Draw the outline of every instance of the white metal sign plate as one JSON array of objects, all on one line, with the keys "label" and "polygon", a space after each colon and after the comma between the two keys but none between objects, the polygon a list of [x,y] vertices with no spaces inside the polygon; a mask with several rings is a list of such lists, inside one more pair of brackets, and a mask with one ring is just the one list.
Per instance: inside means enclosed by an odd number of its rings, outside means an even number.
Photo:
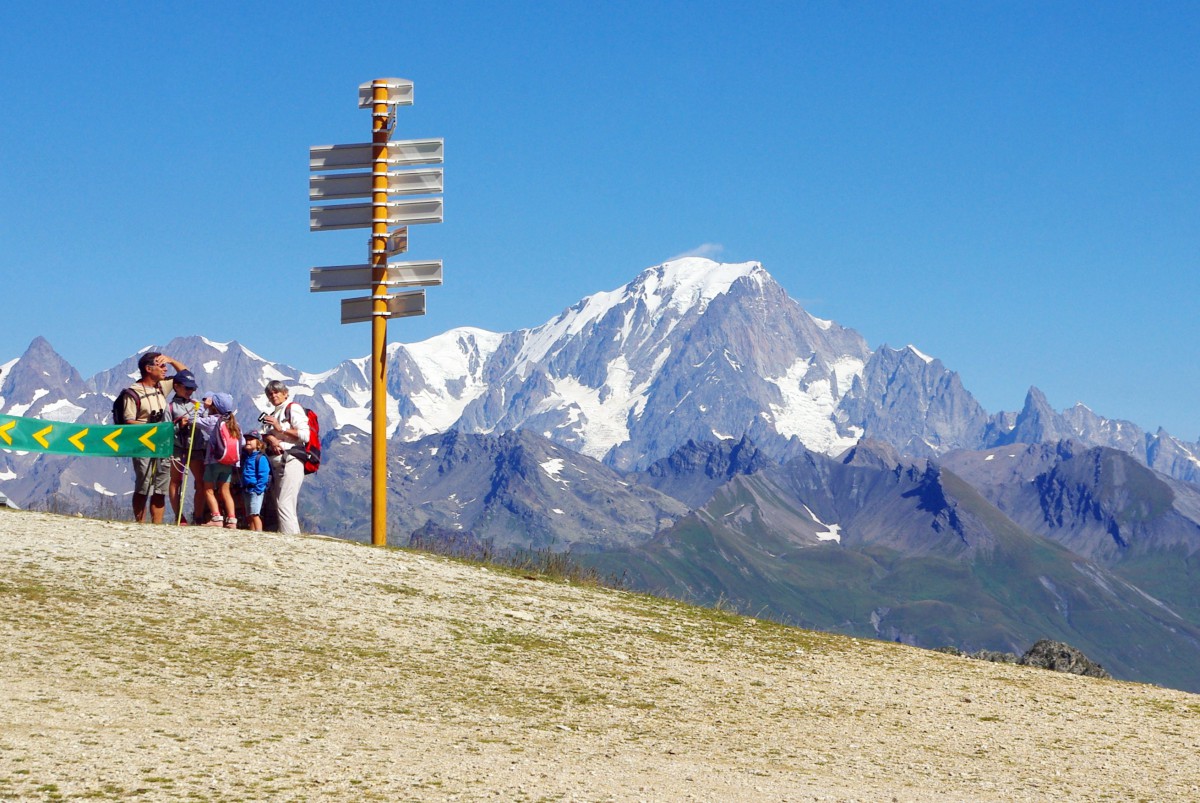
[{"label": "white metal sign plate", "polygon": [[[310,288],[312,292],[366,290],[374,288],[373,267],[369,265],[314,267],[310,271]],[[443,268],[441,260],[427,261],[395,262],[387,264],[385,284],[390,287],[416,287],[437,286],[442,284]]]},{"label": "white metal sign plate", "polygon": [[[387,296],[387,306],[388,310],[384,317],[389,318],[411,317],[425,314],[425,294],[424,289]],[[341,301],[341,323],[345,324],[369,321],[374,317],[372,297],[353,298]]]},{"label": "white metal sign plate", "polygon": [[[310,146],[310,171],[373,169],[376,143],[356,143],[352,144]],[[437,138],[418,140],[396,140],[386,144],[388,155],[386,161],[389,166],[442,164],[444,154],[444,139]]]}]

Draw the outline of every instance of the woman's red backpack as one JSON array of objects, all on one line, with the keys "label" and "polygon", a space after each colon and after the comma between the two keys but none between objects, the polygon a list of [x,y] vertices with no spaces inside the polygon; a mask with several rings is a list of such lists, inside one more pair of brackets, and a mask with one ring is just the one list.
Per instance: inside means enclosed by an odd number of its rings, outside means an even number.
[{"label": "woman's red backpack", "polygon": [[317,415],[313,410],[304,408],[296,402],[291,403],[300,406],[307,417],[309,432],[308,441],[304,444],[298,444],[292,447],[289,454],[304,461],[304,471],[306,475],[315,473],[320,469],[322,454],[320,439],[320,425]]}]

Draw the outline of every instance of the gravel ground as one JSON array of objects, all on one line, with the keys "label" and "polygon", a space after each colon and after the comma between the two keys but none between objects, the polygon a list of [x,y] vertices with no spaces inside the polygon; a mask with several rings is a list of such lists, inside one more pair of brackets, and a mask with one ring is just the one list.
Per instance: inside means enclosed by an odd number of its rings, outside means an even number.
[{"label": "gravel ground", "polygon": [[133,525],[0,510],[0,799],[279,800],[770,800],[1200,800],[1200,696],[1148,686],[973,661],[896,645],[803,631],[633,594],[551,582],[425,556],[314,537]]}]

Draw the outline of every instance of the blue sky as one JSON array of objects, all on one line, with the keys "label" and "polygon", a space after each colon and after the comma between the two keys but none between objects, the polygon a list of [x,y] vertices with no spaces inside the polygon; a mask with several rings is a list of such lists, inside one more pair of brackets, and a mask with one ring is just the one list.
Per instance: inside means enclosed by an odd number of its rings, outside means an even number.
[{"label": "blue sky", "polygon": [[446,223],[412,228],[409,259],[443,258],[447,284],[429,291],[427,317],[391,322],[388,340],[411,343],[460,325],[506,331],[540,324],[588,293],[615,288],[671,256],[696,251],[724,261],[758,260],[808,311],[859,330],[872,346],[912,344],[951,367],[988,410],[1019,409],[1029,385],[1039,386],[1057,409],[1082,401],[1098,412],[1195,440],[1200,434],[1197,303],[1200,267],[1200,3],[683,3],[28,3],[6,4],[0,31],[0,150],[0,265],[4,304],[0,362],[17,356],[40,334],[86,375],[111,366],[145,345],[188,333],[241,342],[264,357],[316,372],[371,351],[367,325],[340,326],[337,294],[307,292],[309,267],[361,262],[365,232],[308,232],[307,147],[368,140],[370,116],[355,105],[359,82],[396,75],[416,82],[416,104],[399,111],[398,137],[446,139]]}]

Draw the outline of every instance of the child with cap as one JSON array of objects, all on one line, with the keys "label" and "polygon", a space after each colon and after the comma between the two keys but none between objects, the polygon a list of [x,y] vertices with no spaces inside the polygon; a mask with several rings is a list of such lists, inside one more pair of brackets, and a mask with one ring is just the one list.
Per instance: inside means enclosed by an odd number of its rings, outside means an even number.
[{"label": "child with cap", "polygon": [[186,525],[188,521],[183,514],[184,501],[182,497],[185,473],[190,469],[194,482],[192,521],[199,524],[203,513],[203,483],[204,457],[206,444],[202,439],[202,433],[191,423],[199,412],[200,402],[191,398],[198,386],[195,376],[190,370],[179,370],[172,378],[174,394],[168,403],[167,412],[168,418],[175,426],[174,452],[171,467],[169,496],[179,524]]},{"label": "child with cap", "polygon": [[265,493],[271,477],[270,462],[262,451],[263,446],[260,431],[254,430],[245,435],[245,449],[242,460],[241,474],[246,514],[249,520],[249,528],[253,531],[262,531],[261,510]]}]

